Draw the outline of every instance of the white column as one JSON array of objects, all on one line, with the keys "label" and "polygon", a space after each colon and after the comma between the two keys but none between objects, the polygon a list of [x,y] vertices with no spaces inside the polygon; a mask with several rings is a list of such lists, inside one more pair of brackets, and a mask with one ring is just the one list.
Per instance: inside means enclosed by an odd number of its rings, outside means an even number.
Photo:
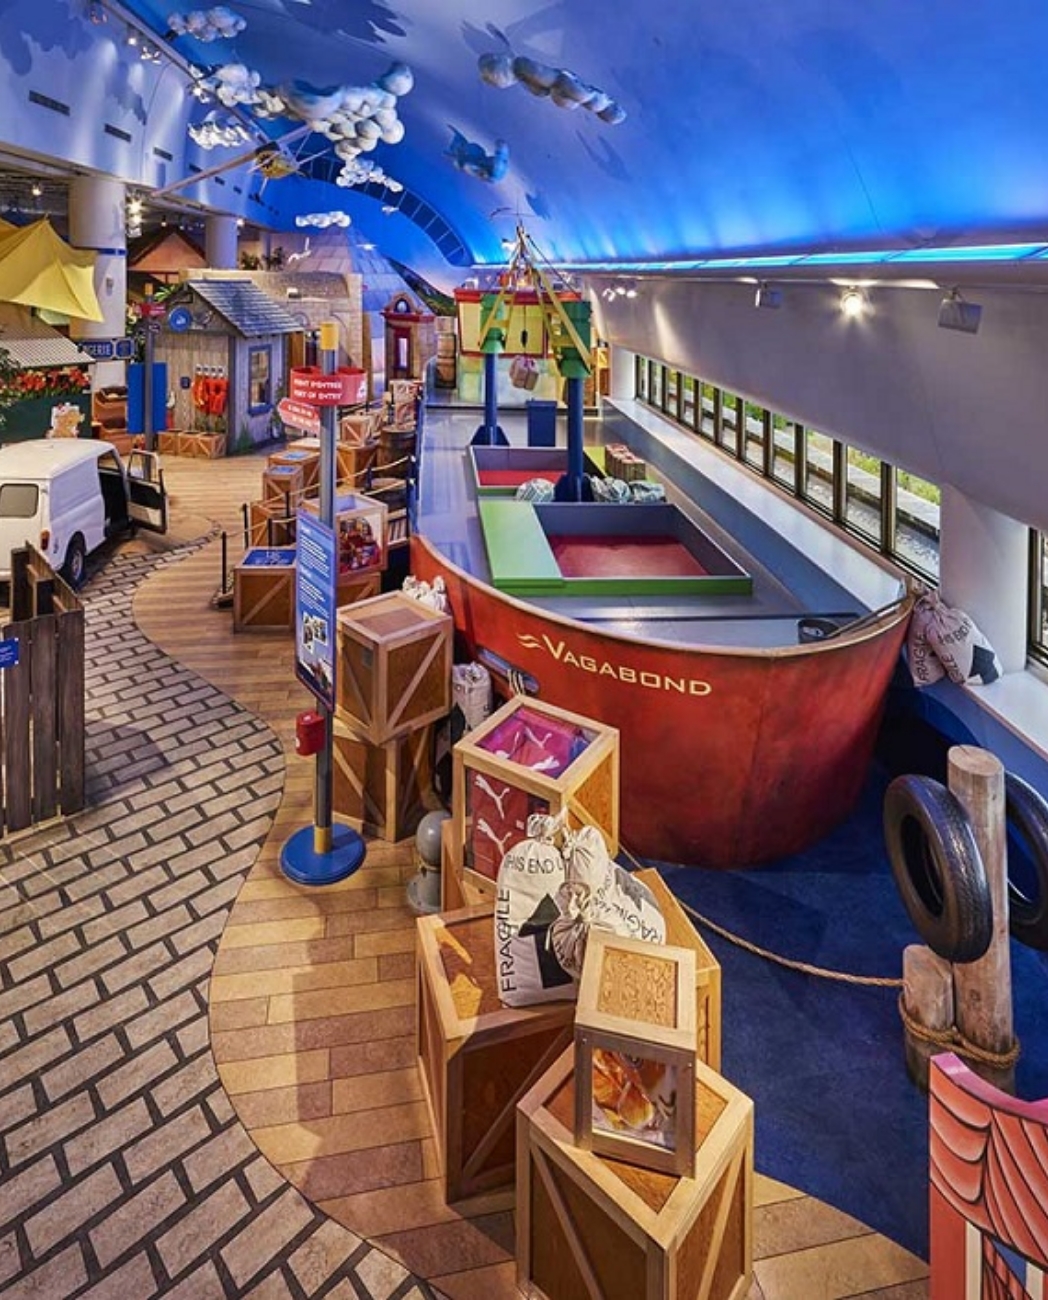
[{"label": "white column", "polygon": [[620,346],[611,345],[609,352],[610,378],[610,396],[619,399],[632,399],[635,395],[635,353]]},{"label": "white column", "polygon": [[205,251],[208,267],[215,269],[235,269],[238,261],[238,233],[236,217],[222,214],[211,214],[205,220]]},{"label": "white column", "polygon": [[942,487],[940,522],[940,584],[944,600],[970,614],[996,651],[1006,672],[1020,670],[1025,666],[1027,642],[1027,585],[1023,578],[1028,568],[1028,527],[962,494],[955,487]]},{"label": "white column", "polygon": [[[125,337],[127,265],[126,249],[125,186],[123,182],[107,177],[84,176],[72,178],[69,190],[69,218],[70,242],[72,246],[96,251],[95,288],[104,318],[102,323],[72,319],[70,330],[72,338],[116,339]],[[94,389],[125,383],[124,362],[99,362],[94,369]]]}]

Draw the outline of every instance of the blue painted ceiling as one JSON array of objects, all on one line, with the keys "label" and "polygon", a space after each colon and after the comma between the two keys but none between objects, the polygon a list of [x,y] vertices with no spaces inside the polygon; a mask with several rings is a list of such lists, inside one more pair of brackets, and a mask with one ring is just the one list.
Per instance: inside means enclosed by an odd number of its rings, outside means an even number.
[{"label": "blue painted ceiling", "polygon": [[[250,0],[229,2],[247,24],[233,39],[203,43],[188,36],[169,38],[174,49],[199,67],[241,61],[273,88],[297,78],[319,88],[368,84],[397,60],[412,68],[415,87],[397,103],[405,139],[365,155],[441,215],[477,261],[499,262],[518,217],[550,258],[574,261],[705,257],[730,253],[916,247],[1048,237],[1048,105],[1039,53],[1048,45],[1048,9],[1043,0],[863,0],[732,0],[719,4],[664,0],[657,5],[604,0],[494,0],[483,9],[472,0]],[[585,108],[566,109],[518,84],[499,89],[480,78],[478,58],[501,53],[572,73],[622,106],[626,120],[612,125]],[[447,154],[453,128],[491,155],[501,139],[509,148],[503,179],[491,182],[459,169]],[[132,8],[160,36],[167,32],[172,0],[133,0]],[[275,183],[288,221],[300,201],[313,211],[316,197],[294,180]],[[311,156],[328,146],[313,135],[295,149]],[[264,126],[271,135],[298,124],[284,119]]]}]

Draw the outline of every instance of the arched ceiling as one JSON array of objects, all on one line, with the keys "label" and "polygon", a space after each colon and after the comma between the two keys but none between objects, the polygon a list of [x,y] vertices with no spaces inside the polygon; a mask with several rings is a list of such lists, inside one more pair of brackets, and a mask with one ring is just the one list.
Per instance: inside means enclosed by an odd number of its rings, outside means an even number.
[{"label": "arched ceiling", "polygon": [[[130,7],[173,50],[199,68],[237,62],[257,71],[268,89],[299,80],[317,89],[370,83],[396,61],[411,67],[415,86],[396,103],[405,138],[362,154],[438,213],[477,262],[497,262],[518,218],[550,258],[571,261],[697,257],[745,251],[901,248],[1048,237],[1048,103],[1038,54],[1048,39],[1048,9],[1041,0],[953,1],[734,0],[716,5],[687,0],[536,3],[530,0],[348,0],[230,0],[228,7],[247,23],[239,35],[206,43],[168,30],[174,0],[132,0]],[[613,125],[585,107],[565,108],[517,83],[501,89],[482,80],[477,59],[490,53],[528,59],[545,68],[567,70],[620,105],[625,119]],[[447,154],[453,128],[490,155],[501,139],[509,149],[504,178],[490,182],[459,169]],[[297,203],[315,201],[314,187],[280,182],[281,216],[292,221]],[[315,135],[293,147],[304,156],[329,148]],[[284,117],[264,124],[271,136],[300,123]]]}]

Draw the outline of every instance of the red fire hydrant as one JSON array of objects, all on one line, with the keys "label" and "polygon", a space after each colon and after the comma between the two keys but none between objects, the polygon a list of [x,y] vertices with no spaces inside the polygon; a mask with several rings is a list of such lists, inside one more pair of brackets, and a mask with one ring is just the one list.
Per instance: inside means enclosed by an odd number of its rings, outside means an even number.
[{"label": "red fire hydrant", "polygon": [[299,756],[307,757],[317,754],[324,744],[325,734],[325,717],[312,709],[298,714],[296,718],[295,749]]}]

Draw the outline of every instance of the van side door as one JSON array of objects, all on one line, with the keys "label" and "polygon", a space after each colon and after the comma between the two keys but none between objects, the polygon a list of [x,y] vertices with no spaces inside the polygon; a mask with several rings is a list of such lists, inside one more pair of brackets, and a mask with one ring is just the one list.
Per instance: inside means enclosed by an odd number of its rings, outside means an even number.
[{"label": "van side door", "polygon": [[167,531],[167,497],[159,456],[154,452],[136,450],[130,453],[127,462],[127,484],[130,517],[138,526],[162,533]]}]

